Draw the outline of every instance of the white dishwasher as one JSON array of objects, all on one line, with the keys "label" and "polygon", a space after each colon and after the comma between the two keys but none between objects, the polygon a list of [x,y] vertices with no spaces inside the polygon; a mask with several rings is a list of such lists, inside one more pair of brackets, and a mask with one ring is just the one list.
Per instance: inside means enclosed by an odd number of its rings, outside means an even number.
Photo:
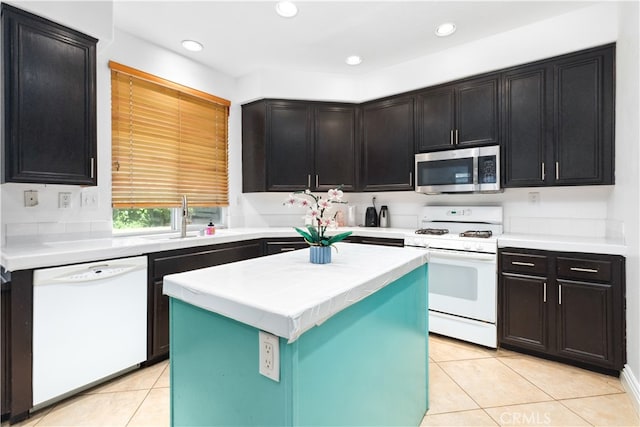
[{"label": "white dishwasher", "polygon": [[35,270],[33,280],[33,406],[54,401],[106,378],[135,366],[146,360],[147,348],[147,257],[138,257]]}]

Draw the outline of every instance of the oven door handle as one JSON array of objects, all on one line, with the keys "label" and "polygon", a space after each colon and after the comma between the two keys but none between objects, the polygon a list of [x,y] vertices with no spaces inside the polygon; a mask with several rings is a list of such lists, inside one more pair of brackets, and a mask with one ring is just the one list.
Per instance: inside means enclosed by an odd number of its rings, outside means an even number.
[{"label": "oven door handle", "polygon": [[429,249],[429,261],[433,257],[437,257],[456,260],[480,261],[489,262],[496,262],[496,254],[482,253],[472,252],[452,251]]}]

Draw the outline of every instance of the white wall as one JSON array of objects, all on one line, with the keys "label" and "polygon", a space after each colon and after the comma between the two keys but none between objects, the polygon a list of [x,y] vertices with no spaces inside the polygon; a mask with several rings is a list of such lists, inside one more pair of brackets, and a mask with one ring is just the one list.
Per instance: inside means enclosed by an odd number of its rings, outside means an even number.
[{"label": "white wall", "polygon": [[619,35],[617,44],[616,95],[616,184],[609,201],[609,217],[624,223],[627,248],[626,266],[627,338],[627,350],[628,360],[624,373],[629,391],[635,395],[636,409],[640,412],[640,216],[640,175],[638,168],[640,161],[640,43],[640,7],[638,2],[626,2],[620,6],[619,17]]}]

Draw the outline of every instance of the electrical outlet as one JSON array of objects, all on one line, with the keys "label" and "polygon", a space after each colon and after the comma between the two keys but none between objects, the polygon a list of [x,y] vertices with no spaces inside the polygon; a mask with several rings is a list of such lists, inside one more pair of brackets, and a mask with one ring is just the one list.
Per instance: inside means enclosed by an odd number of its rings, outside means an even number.
[{"label": "electrical outlet", "polygon": [[529,192],[528,194],[528,198],[529,204],[531,204],[536,205],[540,203],[540,193],[538,192]]},{"label": "electrical outlet", "polygon": [[59,208],[69,208],[71,207],[71,203],[72,193],[68,192],[60,192],[58,193],[59,199]]},{"label": "electrical outlet", "polygon": [[24,191],[24,206],[27,207],[33,207],[38,205],[38,194],[37,190],[26,190],[28,191]]},{"label": "electrical outlet", "polygon": [[280,368],[279,363],[279,337],[259,330],[259,373],[279,383],[279,372]]}]

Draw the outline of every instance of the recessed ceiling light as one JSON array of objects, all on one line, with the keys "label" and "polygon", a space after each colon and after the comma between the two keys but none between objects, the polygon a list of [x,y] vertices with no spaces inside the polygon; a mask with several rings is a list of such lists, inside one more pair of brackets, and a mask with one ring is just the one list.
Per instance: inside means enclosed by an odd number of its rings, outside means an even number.
[{"label": "recessed ceiling light", "polygon": [[276,4],[275,8],[278,14],[283,17],[288,18],[294,17],[298,11],[297,6],[293,2],[289,1],[281,1]]},{"label": "recessed ceiling light", "polygon": [[194,51],[195,52],[200,51],[203,49],[203,45],[200,43],[196,41],[192,40],[183,40],[182,42],[182,46],[186,49],[190,51]]},{"label": "recessed ceiling light", "polygon": [[358,65],[362,63],[362,59],[360,56],[356,55],[352,55],[352,56],[347,57],[345,61],[348,65]]},{"label": "recessed ceiling light", "polygon": [[448,36],[452,34],[456,31],[456,27],[454,23],[443,23],[436,28],[435,33],[438,36],[443,37]]}]

